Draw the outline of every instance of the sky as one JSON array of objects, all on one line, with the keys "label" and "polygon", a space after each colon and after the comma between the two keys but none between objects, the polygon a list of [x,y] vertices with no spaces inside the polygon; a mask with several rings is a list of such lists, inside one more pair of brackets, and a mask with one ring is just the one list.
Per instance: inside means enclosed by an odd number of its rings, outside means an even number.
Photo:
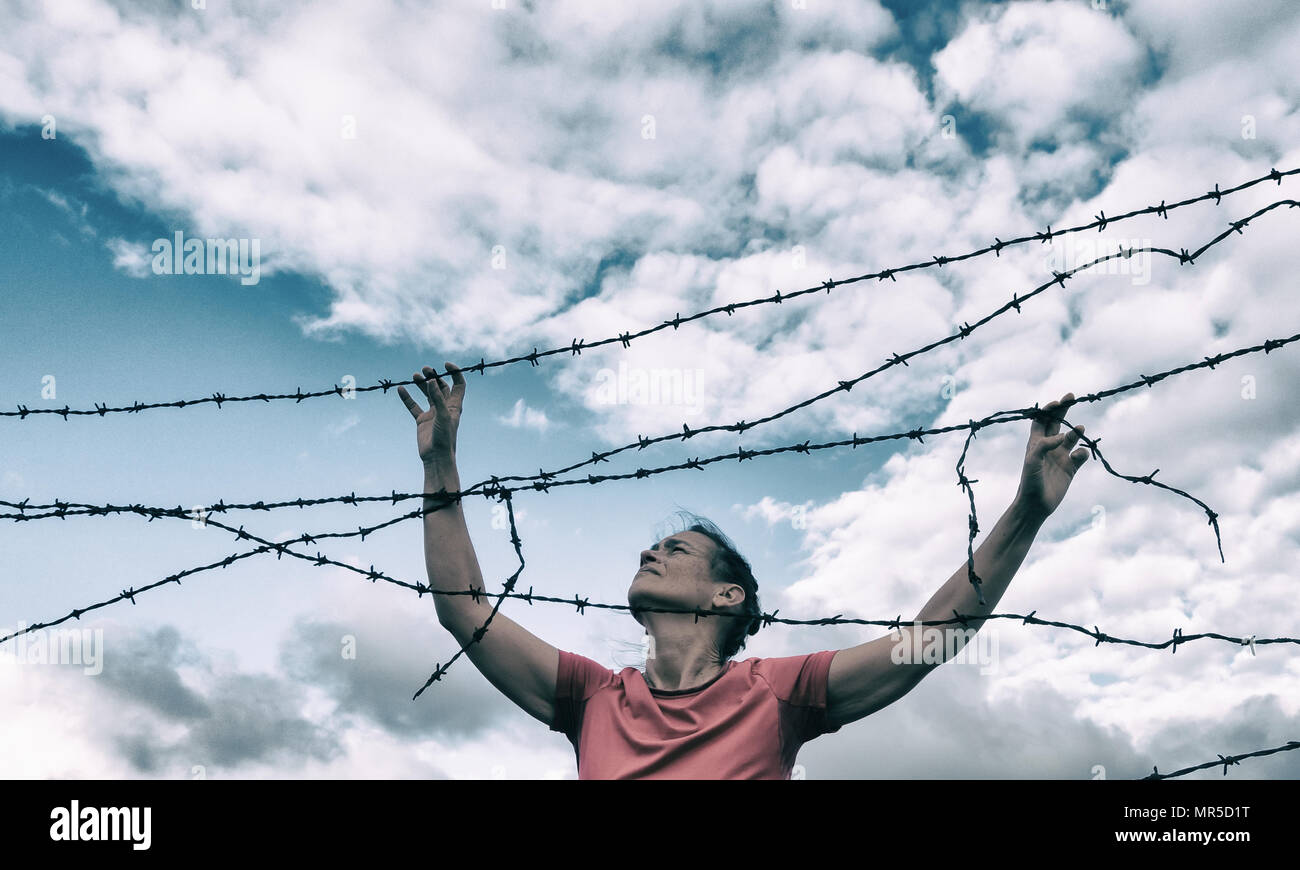
[{"label": "sky", "polygon": [[[985,247],[1300,167],[1300,7],[1284,0],[1063,0],[1004,3],[804,0],[613,4],[590,2],[0,2],[0,410],[74,408],[370,385],[449,360],[464,365],[615,336],[700,311]],[[577,778],[573,747],[509,702],[463,657],[417,701],[410,697],[458,648],[425,597],[336,568],[261,554],[93,612],[70,624],[103,653],[98,664],[33,662],[40,632],[0,644],[0,774],[10,778]],[[1300,191],[1297,175],[1224,198],[968,260],[697,320],[635,340],[470,374],[458,448],[462,482],[562,467],[644,437],[768,416],[953,333],[1069,268],[1125,246],[1197,249],[1240,217]],[[1080,406],[1072,413],[1120,474],[1158,474],[1218,512],[1224,561],[1200,507],[1165,490],[1121,480],[1090,459],[1040,533],[999,608],[1158,643],[1175,631],[1299,637],[1293,565],[1300,556],[1300,353],[1290,344]],[[901,701],[802,748],[798,778],[1129,778],[1300,740],[1300,659],[1294,646],[1192,641],[1169,654],[1007,620],[982,629],[987,661],[946,663]],[[749,460],[513,498],[526,566],[518,589],[622,605],[640,556],[680,508],[712,518],[753,563],[763,609],[790,618],[910,618],[966,559],[968,502],[955,474],[963,434]],[[1082,272],[960,339],[743,435],[715,433],[623,454],[591,471],[622,473],[713,454],[945,426],[1104,388],[1298,332],[1296,212],[1278,208],[1189,264],[1143,255]],[[127,415],[0,417],[0,499],[173,507],[419,491],[422,480],[410,415],[391,390],[305,400],[162,408]],[[180,519],[117,515],[0,523],[0,618],[5,634],[250,547],[222,530]],[[549,643],[618,668],[638,666],[643,631],[627,613],[507,600],[501,611]],[[1022,420],[981,430],[966,456],[984,536],[1015,495],[1030,425]],[[413,582],[426,580],[420,524],[405,521],[373,534],[298,548]],[[411,509],[410,503],[240,512],[219,518],[273,541],[376,524]],[[739,659],[847,648],[885,634],[881,627],[776,625],[751,638]],[[465,515],[490,592],[517,566],[499,505],[471,497]],[[177,238],[243,242],[236,274],[172,274],[155,254]],[[1282,753],[1233,766],[1231,778],[1296,778],[1300,753]]]}]

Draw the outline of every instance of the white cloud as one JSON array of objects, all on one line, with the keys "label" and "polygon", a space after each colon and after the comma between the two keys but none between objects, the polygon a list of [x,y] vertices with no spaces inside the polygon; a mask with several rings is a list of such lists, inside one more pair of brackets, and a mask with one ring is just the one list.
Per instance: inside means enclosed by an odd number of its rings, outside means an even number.
[{"label": "white cloud", "polygon": [[359,415],[355,414],[349,414],[343,419],[335,423],[327,424],[326,431],[333,436],[339,436],[356,426],[360,421]]},{"label": "white cloud", "polygon": [[764,496],[759,502],[743,507],[741,515],[746,521],[756,517],[761,519],[769,526],[791,521],[796,515],[802,517],[812,505],[811,501],[798,505],[775,499],[770,496]]},{"label": "white cloud", "polygon": [[[1300,9],[1287,0],[1217,0],[1213,2],[1190,3],[1179,0],[1132,0],[1126,5],[1124,17],[1131,27],[1148,42],[1167,67],[1167,75],[1178,78],[1216,67],[1222,72],[1245,68],[1254,76],[1285,76],[1294,43],[1295,28],[1300,18]],[[1194,104],[1183,104],[1183,110],[1197,110]]]},{"label": "white cloud", "polygon": [[142,244],[119,238],[114,238],[107,241],[106,245],[113,255],[113,266],[133,278],[141,278],[148,277],[152,272],[151,262],[152,256],[149,248]]},{"label": "white cloud", "polygon": [[542,432],[546,431],[550,427],[550,422],[545,412],[527,406],[523,398],[519,398],[513,406],[510,414],[498,416],[500,422],[512,428],[532,428]]},{"label": "white cloud", "polygon": [[1088,120],[1107,118],[1116,114],[1115,94],[1133,91],[1142,70],[1143,50],[1121,18],[1081,3],[1053,2],[1019,2],[1005,5],[970,7],[974,16],[962,32],[933,57],[937,87],[976,110],[989,113],[1007,127],[1005,142],[1017,148],[1039,138],[1063,143],[1086,137]]}]

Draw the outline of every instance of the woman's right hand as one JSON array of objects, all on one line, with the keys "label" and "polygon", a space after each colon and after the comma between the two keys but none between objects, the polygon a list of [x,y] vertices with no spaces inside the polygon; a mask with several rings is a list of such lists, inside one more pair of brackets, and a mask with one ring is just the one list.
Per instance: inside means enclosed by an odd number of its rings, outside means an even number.
[{"label": "woman's right hand", "polygon": [[453,385],[449,389],[432,366],[423,366],[423,373],[415,373],[412,380],[421,388],[429,402],[429,408],[423,411],[402,385],[397,388],[398,395],[417,422],[417,444],[420,457],[426,467],[455,466],[457,432],[461,415],[465,390],[465,382],[461,369],[448,361],[444,368],[451,374]]}]

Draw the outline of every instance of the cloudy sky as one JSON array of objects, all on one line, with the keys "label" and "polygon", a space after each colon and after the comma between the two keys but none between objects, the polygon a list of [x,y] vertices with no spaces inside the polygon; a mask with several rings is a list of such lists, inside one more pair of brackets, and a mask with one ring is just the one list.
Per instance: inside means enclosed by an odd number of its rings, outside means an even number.
[{"label": "cloudy sky", "polygon": [[[990,243],[1187,197],[1300,165],[1300,7],[1285,0],[1066,0],[1000,3],[887,0],[568,2],[144,2],[0,0],[0,410],[111,405],[375,384],[448,359],[465,365],[637,330],[697,311],[982,248]],[[572,747],[499,695],[465,658],[416,702],[410,696],[457,648],[424,597],[338,569],[261,555],[89,614],[74,626],[103,637],[103,668],[21,663],[16,640],[0,650],[0,774],[11,777],[576,777]],[[1300,190],[1296,176],[1223,199],[971,260],[715,316],[633,341],[471,376],[459,444],[463,482],[565,466],[637,438],[767,416],[954,332],[1070,267],[1127,245],[1197,249],[1236,219]],[[1000,607],[1159,643],[1174,632],[1300,636],[1294,570],[1300,550],[1299,352],[1287,345],[1076,409],[1119,473],[1147,474],[1192,493],[1219,513],[1225,562],[1199,507],[1166,491],[1118,479],[1090,460],[1043,529]],[[1300,739],[1300,657],[1293,646],[1246,648],[1208,639],[1158,653],[1049,628],[997,622],[985,629],[989,664],[947,664],[896,705],[806,745],[798,758],[806,777],[1134,777]],[[528,584],[541,593],[623,604],[639,555],[679,506],[717,521],[755,565],[763,608],[791,618],[912,616],[965,559],[968,500],[956,483],[961,433],[516,496]],[[1296,211],[1275,210],[1189,265],[1142,255],[1083,273],[969,335],[765,427],[627,453],[598,470],[623,472],[716,453],[950,425],[1074,393],[1079,396],[1298,331]],[[0,417],[0,499],[186,506],[419,490],[412,420],[395,395],[368,391],[354,397],[157,410],[97,417]],[[0,616],[6,633],[250,547],[216,528],[117,516],[0,524]],[[626,614],[508,601],[502,610],[550,643],[618,668],[636,665],[641,629]],[[983,429],[966,460],[985,532],[1016,492],[1028,423]],[[328,557],[416,582],[425,578],[418,522],[319,546]],[[227,518],[272,541],[377,523],[410,509],[409,504],[252,512]],[[159,274],[154,245],[177,235],[245,241],[251,267],[242,275]],[[751,639],[741,658],[844,648],[881,635],[879,628],[776,626]],[[491,502],[471,498],[465,514],[490,590],[515,568],[514,552]],[[1300,776],[1300,753],[1284,753],[1233,767],[1234,778]]]}]

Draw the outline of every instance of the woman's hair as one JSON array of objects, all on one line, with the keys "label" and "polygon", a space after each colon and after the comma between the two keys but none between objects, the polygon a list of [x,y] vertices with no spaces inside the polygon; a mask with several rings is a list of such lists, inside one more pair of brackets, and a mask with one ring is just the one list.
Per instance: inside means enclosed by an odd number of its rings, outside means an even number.
[{"label": "woman's hair", "polygon": [[671,532],[691,531],[705,535],[713,541],[715,546],[710,563],[710,571],[714,582],[739,585],[746,594],[740,610],[745,616],[721,616],[724,626],[720,646],[714,648],[720,665],[744,649],[746,637],[757,633],[762,624],[757,581],[752,572],[749,562],[741,555],[732,541],[712,521],[685,510],[678,510],[677,516],[682,527]]}]

